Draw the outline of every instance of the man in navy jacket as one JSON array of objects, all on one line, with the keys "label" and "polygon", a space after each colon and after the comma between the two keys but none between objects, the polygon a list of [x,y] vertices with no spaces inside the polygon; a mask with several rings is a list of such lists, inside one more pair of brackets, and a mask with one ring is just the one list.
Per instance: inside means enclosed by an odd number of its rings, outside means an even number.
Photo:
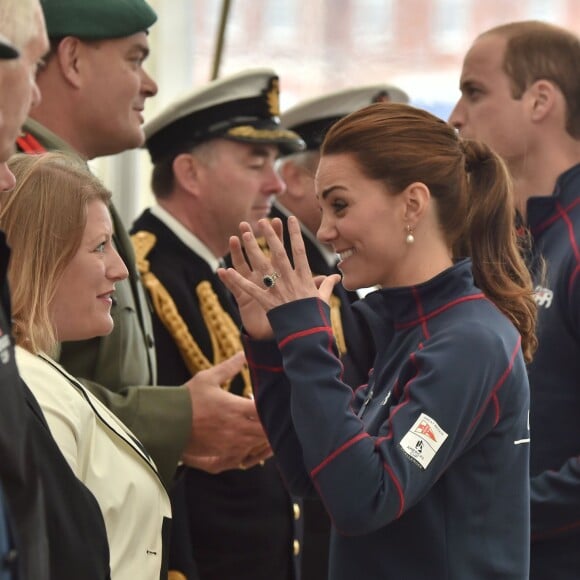
[{"label": "man in navy jacket", "polygon": [[539,309],[538,332],[539,348],[529,369],[531,392],[531,579],[577,579],[580,568],[580,347],[580,110],[577,103],[580,90],[580,39],[569,31],[541,22],[516,22],[489,30],[478,37],[465,57],[460,84],[462,95],[449,120],[464,137],[483,140],[504,158],[513,177],[517,203],[532,237],[530,263],[535,279],[535,297]]}]

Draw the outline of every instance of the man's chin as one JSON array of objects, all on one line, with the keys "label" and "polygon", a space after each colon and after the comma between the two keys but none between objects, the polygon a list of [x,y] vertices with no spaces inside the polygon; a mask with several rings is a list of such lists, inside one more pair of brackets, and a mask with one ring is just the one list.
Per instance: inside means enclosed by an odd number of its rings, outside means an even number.
[{"label": "man's chin", "polygon": [[125,149],[134,149],[143,147],[145,143],[145,135],[141,126],[137,127],[131,137],[131,142]]},{"label": "man's chin", "polygon": [[5,162],[0,162],[0,193],[5,192],[10,190],[14,187],[16,182],[13,174]]},{"label": "man's chin", "polygon": [[247,220],[252,228],[253,231],[260,233],[261,229],[259,225],[259,221],[263,219],[268,217],[269,213],[267,212],[261,211],[253,213],[251,217]]},{"label": "man's chin", "polygon": [[17,152],[15,144],[15,140],[13,141],[9,141],[5,143],[0,144],[0,163],[6,163],[10,158],[13,155]]},{"label": "man's chin", "polygon": [[144,145],[145,139],[144,135],[140,130],[139,132],[135,132],[129,135],[125,135],[124,138],[120,138],[113,143],[108,143],[109,147],[105,150],[104,148],[92,156],[91,158],[96,158],[111,155],[116,155],[131,150],[139,149]]}]

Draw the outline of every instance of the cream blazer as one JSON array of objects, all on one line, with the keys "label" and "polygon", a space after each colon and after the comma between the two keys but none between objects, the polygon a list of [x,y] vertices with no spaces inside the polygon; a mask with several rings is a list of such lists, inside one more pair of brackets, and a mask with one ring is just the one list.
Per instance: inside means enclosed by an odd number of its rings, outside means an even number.
[{"label": "cream blazer", "polygon": [[76,475],[94,494],[103,512],[109,544],[112,580],[158,580],[160,576],[163,549],[162,526],[171,516],[170,501],[152,460],[132,432],[86,389],[57,363],[45,355],[36,355],[16,346],[16,359],[21,376],[34,394],[45,415],[48,425],[59,447]]}]

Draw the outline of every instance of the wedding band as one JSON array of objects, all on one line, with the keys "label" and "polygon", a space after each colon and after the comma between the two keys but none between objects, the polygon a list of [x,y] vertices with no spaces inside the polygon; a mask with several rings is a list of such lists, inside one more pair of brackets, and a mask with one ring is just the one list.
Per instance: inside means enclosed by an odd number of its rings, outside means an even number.
[{"label": "wedding band", "polygon": [[263,282],[265,286],[269,289],[275,286],[276,282],[277,279],[280,278],[280,274],[275,271],[270,274],[263,277]]},{"label": "wedding band", "polygon": [[242,463],[240,463],[238,467],[240,470],[245,471],[247,469],[245,465]]}]

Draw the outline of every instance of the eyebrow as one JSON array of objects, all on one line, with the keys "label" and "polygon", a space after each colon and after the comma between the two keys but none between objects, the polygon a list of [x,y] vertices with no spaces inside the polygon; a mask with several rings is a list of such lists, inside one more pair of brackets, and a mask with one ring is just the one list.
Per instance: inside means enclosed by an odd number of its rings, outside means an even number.
[{"label": "eyebrow", "polygon": [[277,146],[273,144],[269,146],[267,145],[254,144],[249,151],[249,156],[256,156],[261,157],[267,159],[274,155],[274,158],[278,157],[279,153]]},{"label": "eyebrow", "polygon": [[92,246],[98,243],[108,242],[112,240],[112,233],[110,230],[102,228],[104,229],[99,229],[99,231],[93,235],[88,239],[86,241],[87,246]]},{"label": "eyebrow", "polygon": [[341,190],[346,191],[346,187],[339,185],[334,185],[329,187],[322,191],[319,197],[319,199],[325,200],[334,190]]},{"label": "eyebrow", "polygon": [[477,84],[474,80],[467,78],[469,79],[461,80],[460,81],[459,89],[462,91],[473,86]]},{"label": "eyebrow", "polygon": [[141,53],[143,57],[143,59],[145,59],[149,56],[150,52],[150,51],[149,47],[145,45],[140,43],[136,43],[130,47],[129,52],[137,51]]}]

